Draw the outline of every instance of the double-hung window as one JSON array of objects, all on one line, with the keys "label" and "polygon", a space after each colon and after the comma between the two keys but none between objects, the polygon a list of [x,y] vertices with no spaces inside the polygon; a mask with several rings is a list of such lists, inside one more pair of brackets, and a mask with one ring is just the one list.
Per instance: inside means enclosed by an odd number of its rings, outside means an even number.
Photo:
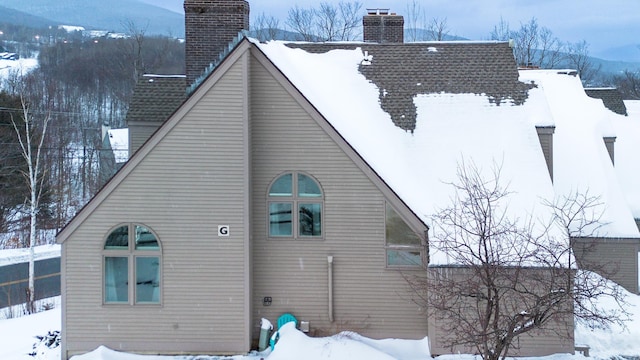
[{"label": "double-hung window", "polygon": [[269,187],[268,200],[269,226],[268,232],[270,238],[322,238],[323,234],[322,220],[323,202],[323,195],[320,185],[311,176],[298,172],[291,172],[279,176]]},{"label": "double-hung window", "polygon": [[105,240],[103,255],[103,300],[105,304],[159,304],[161,296],[161,250],[159,241],[153,232],[147,227],[136,224],[124,224],[111,231]]},{"label": "double-hung window", "polygon": [[414,232],[393,208],[387,202],[386,207],[385,222],[386,262],[388,267],[418,267],[423,265],[425,253],[423,254],[425,248],[420,237]]}]

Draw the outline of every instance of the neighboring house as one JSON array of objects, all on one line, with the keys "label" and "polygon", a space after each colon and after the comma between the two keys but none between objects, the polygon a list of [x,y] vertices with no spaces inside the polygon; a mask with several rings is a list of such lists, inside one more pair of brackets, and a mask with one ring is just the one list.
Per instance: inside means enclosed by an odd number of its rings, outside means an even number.
[{"label": "neighboring house", "polygon": [[186,81],[184,75],[169,76],[163,75],[154,75],[148,74],[141,77],[136,85],[126,120],[129,130],[129,146],[130,154],[135,153],[140,146],[147,140],[182,103],[185,99],[186,95]]},{"label": "neighboring house", "polygon": [[128,159],[128,145],[129,141],[128,137],[129,129],[110,129],[108,126],[102,125],[102,146],[99,153],[100,165],[99,175],[100,177],[100,185],[105,184],[124,164]]},{"label": "neighboring house", "polygon": [[[186,0],[187,50],[187,77],[148,76],[140,80],[128,115],[130,160],[57,236],[62,245],[63,359],[104,345],[129,352],[174,354],[195,353],[233,354],[249,351],[259,335],[261,317],[273,320],[289,311],[308,324],[312,336],[352,329],[370,337],[429,338],[434,355],[450,351],[439,343],[439,329],[413,301],[404,274],[422,270],[421,263],[446,264],[446,257],[427,251],[432,213],[450,204],[450,184],[462,162],[471,161],[488,171],[497,163],[513,194],[510,205],[513,213],[544,217],[551,215],[539,203],[584,184],[595,193],[614,187],[604,195],[607,236],[632,240],[640,237],[618,185],[605,147],[592,141],[597,123],[581,132],[568,121],[582,102],[570,101],[567,110],[558,103],[570,95],[554,93],[571,88],[578,77],[556,72],[519,72],[507,42],[445,42],[402,44],[389,42],[385,34],[395,38],[399,29],[390,29],[384,21],[367,22],[386,25],[375,33],[377,42],[332,44],[262,43],[241,37],[229,51],[223,51],[233,34],[248,27],[248,2],[235,0]],[[573,351],[573,339],[559,337],[554,331],[523,337],[517,355],[541,355]],[[558,319],[557,332],[573,328],[573,318]],[[568,133],[575,132],[589,143],[579,150]],[[200,73],[212,61],[215,65],[201,78]],[[589,161],[574,161],[585,151]],[[221,22],[226,25],[224,35],[215,26]],[[195,81],[196,86],[186,94],[186,85]],[[589,180],[592,174],[603,174],[597,181]],[[578,176],[586,182],[572,183]]]},{"label": "neighboring house", "polygon": [[589,237],[574,239],[576,243],[575,251],[582,268],[597,269],[603,266],[607,276],[633,293],[639,293],[638,276],[638,256],[640,249],[640,235],[635,221],[640,213],[640,199],[637,188],[637,180],[640,173],[636,155],[640,149],[640,117],[626,116],[604,105],[600,98],[593,98],[589,91],[584,91],[576,72],[571,70],[521,70],[521,80],[526,82],[533,81],[543,90],[555,124],[554,141],[554,188],[557,196],[566,196],[575,193],[584,193],[599,197],[603,212],[601,222],[604,226]]}]

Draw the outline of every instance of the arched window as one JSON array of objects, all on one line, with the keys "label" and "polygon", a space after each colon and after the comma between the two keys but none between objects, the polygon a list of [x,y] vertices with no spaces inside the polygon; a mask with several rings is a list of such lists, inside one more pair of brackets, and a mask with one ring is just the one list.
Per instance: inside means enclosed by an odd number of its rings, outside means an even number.
[{"label": "arched window", "polygon": [[103,295],[104,303],[139,304],[160,304],[161,292],[161,250],[159,241],[153,232],[148,228],[142,225],[129,223],[119,226],[109,233],[104,244],[104,280]]},{"label": "arched window", "polygon": [[268,195],[269,225],[269,237],[278,238],[321,238],[323,234],[322,223],[323,193],[318,183],[311,177],[302,173],[293,172],[281,175],[271,184]]}]

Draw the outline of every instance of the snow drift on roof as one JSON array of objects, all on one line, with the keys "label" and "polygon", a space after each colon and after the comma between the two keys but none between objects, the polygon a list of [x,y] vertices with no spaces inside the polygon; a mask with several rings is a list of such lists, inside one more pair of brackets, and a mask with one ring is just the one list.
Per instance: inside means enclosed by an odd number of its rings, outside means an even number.
[{"label": "snow drift on roof", "polygon": [[[622,140],[622,145],[616,140],[616,165],[626,170],[616,173],[603,139],[605,137],[631,137],[632,130],[624,128],[625,118],[606,109],[601,100],[588,97],[584,91],[579,77],[564,74],[555,70],[522,70],[520,80],[535,81],[544,92],[555,121],[556,127],[554,138],[554,185],[557,195],[569,195],[576,192],[587,192],[592,196],[599,196],[601,202],[605,204],[602,222],[606,224],[598,234],[607,237],[640,237],[638,229],[633,220],[633,216],[625,199],[626,195],[621,186],[621,175],[629,177],[623,181],[636,181],[640,173],[636,164],[629,164],[631,154],[627,140]],[[622,134],[627,131],[629,135]]]},{"label": "snow drift on roof", "polygon": [[615,169],[624,193],[625,198],[635,219],[640,219],[640,187],[638,184],[640,177],[640,100],[628,100],[624,102],[627,109],[628,116],[612,116],[613,125],[615,129],[617,138],[615,144]]}]

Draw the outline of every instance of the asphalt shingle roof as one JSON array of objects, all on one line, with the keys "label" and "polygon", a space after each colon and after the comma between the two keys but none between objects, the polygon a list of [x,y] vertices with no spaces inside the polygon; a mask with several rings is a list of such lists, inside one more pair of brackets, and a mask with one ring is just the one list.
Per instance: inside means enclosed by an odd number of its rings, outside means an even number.
[{"label": "asphalt shingle roof", "polygon": [[627,116],[627,110],[625,105],[621,93],[617,89],[613,88],[585,88],[585,91],[588,96],[592,98],[601,99],[603,102],[605,107],[617,114],[623,115]]},{"label": "asphalt shingle roof", "polygon": [[127,115],[127,123],[140,121],[149,122],[164,122],[182,103],[186,97],[186,78],[182,76],[145,75],[139,79],[134,91]]},{"label": "asphalt shingle roof", "polygon": [[360,47],[364,53],[371,56],[370,64],[365,61],[360,66],[360,72],[380,89],[379,99],[381,106],[391,117],[396,126],[408,131],[413,131],[416,126],[416,110],[413,99],[417,94],[440,93],[467,94],[485,94],[490,102],[500,105],[509,99],[515,106],[524,103],[528,95],[528,90],[534,86],[520,82],[516,63],[511,49],[507,43],[501,42],[432,42],[430,43],[400,43],[396,44],[358,43],[291,43],[287,46],[303,49],[308,52],[321,53],[336,49],[353,49]]}]

